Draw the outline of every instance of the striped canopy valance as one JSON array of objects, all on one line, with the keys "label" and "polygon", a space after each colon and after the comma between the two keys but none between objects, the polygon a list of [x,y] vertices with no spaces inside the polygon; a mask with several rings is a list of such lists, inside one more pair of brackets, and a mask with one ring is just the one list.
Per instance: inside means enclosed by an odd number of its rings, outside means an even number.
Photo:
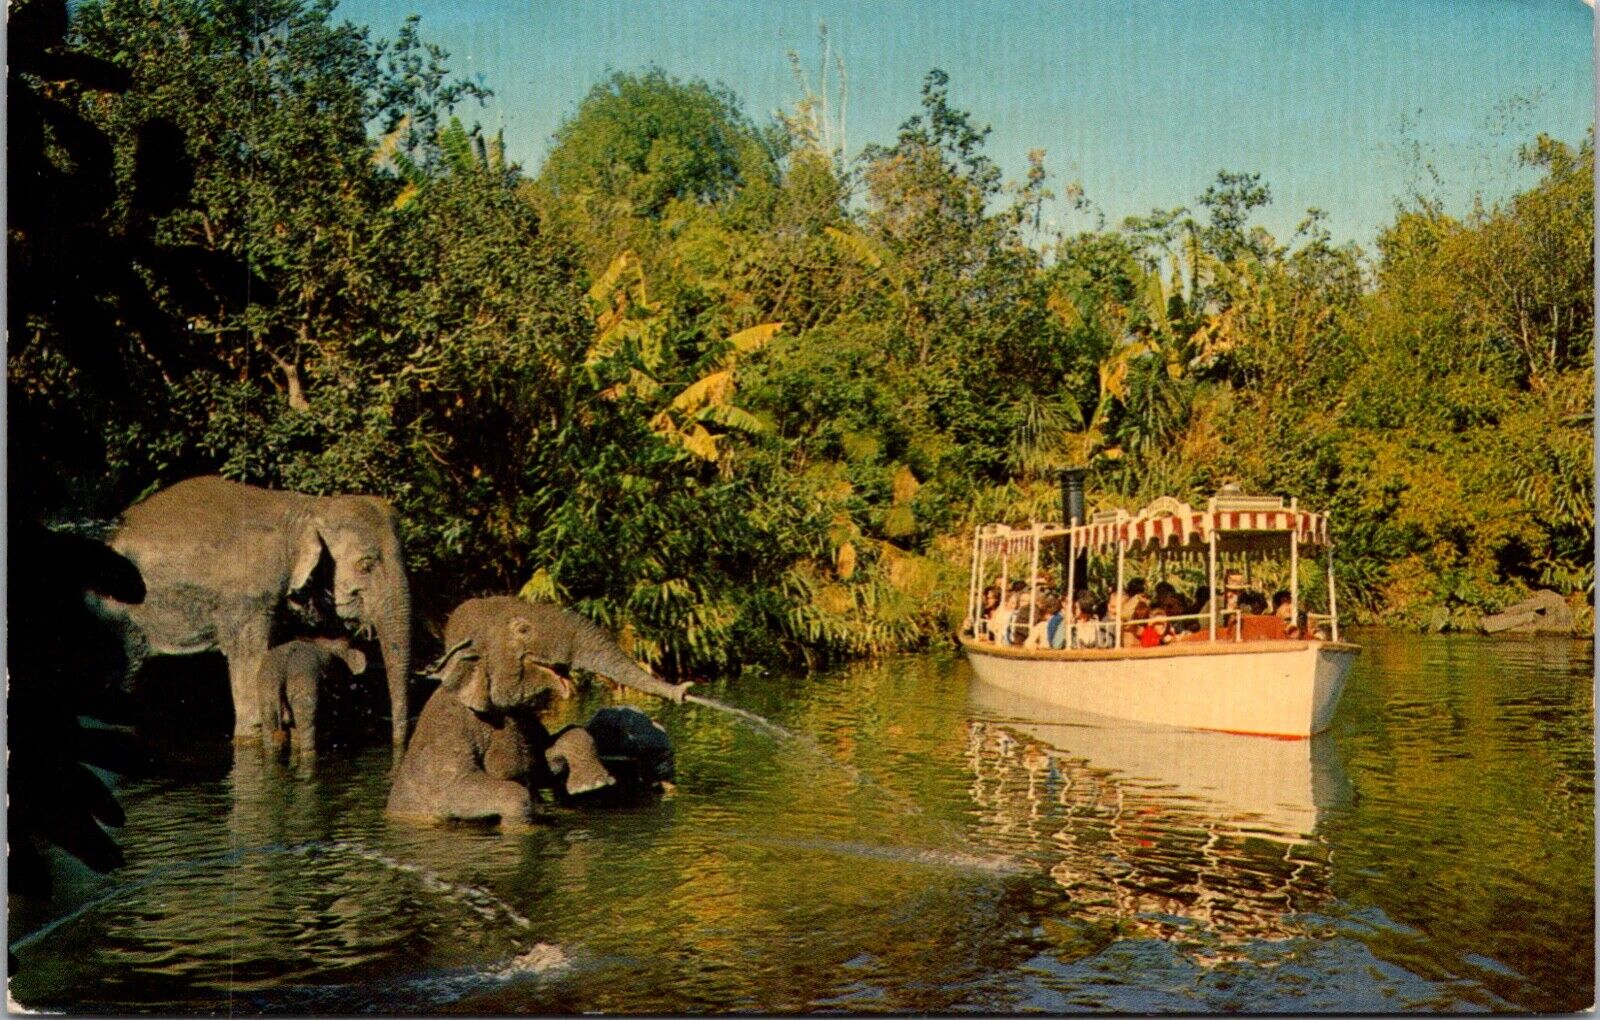
[{"label": "striped canopy valance", "polygon": [[1022,528],[991,524],[979,529],[978,540],[986,556],[1024,554],[1040,539],[1068,537],[1074,548],[1095,551],[1114,550],[1119,544],[1126,549],[1169,549],[1207,546],[1213,533],[1224,543],[1231,537],[1260,538],[1295,535],[1301,544],[1329,545],[1329,526],[1327,516],[1282,505],[1262,506],[1269,501],[1255,496],[1237,501],[1250,504],[1248,508],[1229,507],[1227,500],[1216,500],[1213,507],[1198,511],[1174,500],[1162,499],[1133,515],[1121,510],[1098,513],[1090,523],[1071,528],[1058,524],[1037,524]]}]

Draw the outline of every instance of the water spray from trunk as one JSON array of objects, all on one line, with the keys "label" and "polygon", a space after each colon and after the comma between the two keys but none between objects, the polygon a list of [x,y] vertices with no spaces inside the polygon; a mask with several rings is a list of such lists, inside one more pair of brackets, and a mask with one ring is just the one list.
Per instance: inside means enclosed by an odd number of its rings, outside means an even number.
[{"label": "water spray from trunk", "polygon": [[714,699],[690,693],[684,696],[684,701],[703,706],[732,715],[750,724],[759,730],[780,738],[792,741],[798,739],[795,734],[780,725],[773,723],[757,714],[718,701]]}]

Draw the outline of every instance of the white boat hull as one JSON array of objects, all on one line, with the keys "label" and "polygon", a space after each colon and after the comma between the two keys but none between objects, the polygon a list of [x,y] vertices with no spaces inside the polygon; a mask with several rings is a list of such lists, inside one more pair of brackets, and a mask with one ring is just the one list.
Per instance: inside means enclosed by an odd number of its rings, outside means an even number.
[{"label": "white boat hull", "polygon": [[979,682],[1050,704],[1099,716],[1196,729],[1300,739],[1328,729],[1349,670],[1360,650],[1357,645],[1317,641],[1189,642],[1148,649],[1045,651],[999,646],[962,637],[962,644]]}]

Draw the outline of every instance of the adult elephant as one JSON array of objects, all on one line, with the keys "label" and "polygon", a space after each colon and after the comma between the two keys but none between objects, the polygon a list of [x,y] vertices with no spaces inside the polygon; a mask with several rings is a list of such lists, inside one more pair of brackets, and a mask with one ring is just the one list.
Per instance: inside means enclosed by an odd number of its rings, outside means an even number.
[{"label": "adult elephant", "polygon": [[322,497],[260,488],[215,477],[200,477],[175,484],[130,507],[109,544],[137,566],[147,585],[146,601],[135,606],[107,601],[111,611],[128,621],[131,669],[147,654],[185,654],[219,649],[228,663],[237,739],[255,739],[261,719],[256,677],[272,640],[275,619],[290,593],[305,589],[323,559],[331,560],[334,612],[348,626],[377,635],[387,677],[395,746],[403,747],[407,733],[411,626],[411,603],[395,511],[380,498],[356,495]]},{"label": "adult elephant", "polygon": [[615,721],[597,715],[588,728],[571,727],[552,737],[538,716],[551,700],[571,698],[575,689],[566,675],[573,667],[598,674],[628,686],[681,704],[691,685],[666,683],[635,663],[602,628],[568,609],[503,596],[468,600],[452,613],[445,627],[446,654],[431,670],[442,682],[422,710],[415,735],[397,771],[387,809],[392,816],[427,821],[499,819],[504,825],[524,822],[531,816],[533,789],[560,784],[568,796],[590,793],[617,781],[601,760],[607,753],[639,756],[643,765],[662,760],[660,747],[628,740]]}]

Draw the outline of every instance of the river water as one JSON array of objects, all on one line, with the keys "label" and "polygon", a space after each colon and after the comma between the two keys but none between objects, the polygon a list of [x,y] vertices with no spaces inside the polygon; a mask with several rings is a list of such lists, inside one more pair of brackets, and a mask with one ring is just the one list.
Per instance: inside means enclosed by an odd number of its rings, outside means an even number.
[{"label": "river water", "polygon": [[[981,688],[958,655],[909,656],[812,677],[751,675],[706,693],[764,715],[797,735],[787,741],[704,707],[645,706],[667,726],[677,746],[679,787],[663,800],[600,812],[550,808],[532,833],[416,828],[385,822],[388,747],[324,754],[312,769],[280,765],[221,741],[200,746],[190,775],[124,786],[126,867],[108,878],[65,870],[66,897],[47,927],[9,935],[19,966],[10,994],[25,1006],[74,1012],[497,1013],[512,1012],[893,1011],[897,1012],[1579,1010],[1594,1002],[1594,793],[1592,645],[1578,642],[1368,634],[1330,734],[1307,742],[1210,735],[1061,717]],[[584,717],[602,702],[593,691],[569,710]]]}]

